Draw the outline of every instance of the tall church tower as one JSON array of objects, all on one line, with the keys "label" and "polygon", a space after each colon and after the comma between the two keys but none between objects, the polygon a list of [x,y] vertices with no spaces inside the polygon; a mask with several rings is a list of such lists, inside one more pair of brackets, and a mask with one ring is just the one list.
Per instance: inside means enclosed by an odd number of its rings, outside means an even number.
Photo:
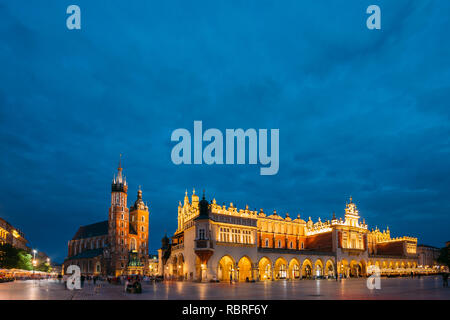
[{"label": "tall church tower", "polygon": [[115,276],[122,274],[126,269],[128,258],[128,246],[127,241],[129,229],[129,211],[127,207],[127,192],[128,186],[122,171],[121,160],[119,160],[119,163],[117,175],[114,175],[111,187],[111,205],[109,211],[109,224],[108,233],[111,252],[111,273],[117,275]]}]

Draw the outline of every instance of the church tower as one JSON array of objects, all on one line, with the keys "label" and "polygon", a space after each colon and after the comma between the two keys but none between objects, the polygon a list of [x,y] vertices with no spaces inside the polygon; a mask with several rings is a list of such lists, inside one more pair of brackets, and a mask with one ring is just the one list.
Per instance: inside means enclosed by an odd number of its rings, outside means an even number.
[{"label": "church tower", "polygon": [[131,208],[130,217],[130,228],[136,235],[136,243],[132,243],[132,246],[130,247],[130,251],[136,251],[140,254],[144,255],[148,255],[148,247],[149,215],[149,211],[148,207],[144,202],[142,198],[142,191],[140,187],[139,188],[137,198],[134,204]]},{"label": "church tower", "polygon": [[121,274],[125,271],[128,259],[127,241],[129,230],[129,211],[127,207],[127,191],[128,187],[126,179],[123,175],[123,170],[121,164],[121,160],[120,158],[117,175],[114,175],[111,187],[111,205],[109,211],[109,224],[108,233],[111,252],[111,273],[116,275],[116,276]]},{"label": "church tower", "polygon": [[149,220],[149,212],[148,207],[144,202],[142,198],[142,191],[139,185],[139,188],[137,198],[134,204],[130,209],[130,227],[129,232],[130,234],[129,239],[130,243],[129,250],[129,256],[127,268],[127,274],[144,274],[145,270],[148,270],[148,242]]}]

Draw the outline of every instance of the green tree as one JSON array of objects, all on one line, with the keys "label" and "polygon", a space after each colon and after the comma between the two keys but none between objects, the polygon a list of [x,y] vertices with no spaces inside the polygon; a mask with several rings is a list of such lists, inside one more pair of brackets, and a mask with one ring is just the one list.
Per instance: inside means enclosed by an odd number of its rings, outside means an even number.
[{"label": "green tree", "polygon": [[52,268],[51,267],[49,263],[47,262],[43,262],[38,265],[36,270],[46,272],[50,272]]},{"label": "green tree", "polygon": [[19,250],[18,255],[19,259],[18,260],[17,268],[20,269],[27,270],[31,270],[33,269],[32,260],[32,255],[27,252],[23,250]]},{"label": "green tree", "polygon": [[13,268],[27,270],[32,270],[32,257],[29,253],[24,250],[16,248],[9,244],[0,244],[0,268],[12,269]]},{"label": "green tree", "polygon": [[13,247],[12,245],[4,243],[6,244],[0,244],[0,267],[8,269],[15,268],[17,267],[19,261],[18,250],[18,249]]}]

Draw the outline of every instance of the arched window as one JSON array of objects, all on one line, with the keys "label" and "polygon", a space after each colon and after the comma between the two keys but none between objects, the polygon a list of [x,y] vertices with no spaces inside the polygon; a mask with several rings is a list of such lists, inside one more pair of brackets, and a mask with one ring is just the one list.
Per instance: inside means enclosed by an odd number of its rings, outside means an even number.
[{"label": "arched window", "polygon": [[302,241],[301,245],[301,249],[304,249],[304,243]]},{"label": "arched window", "polygon": [[269,239],[266,238],[265,241],[265,247],[269,247]]},{"label": "arched window", "polygon": [[145,217],[143,215],[141,218],[142,223],[143,222],[145,222]]},{"label": "arched window", "polygon": [[290,249],[293,249],[293,242],[291,240],[290,245]]},{"label": "arched window", "polygon": [[136,240],[135,238],[131,238],[130,245],[130,250],[136,250]]},{"label": "arched window", "polygon": [[281,240],[278,240],[278,248],[281,248]]}]

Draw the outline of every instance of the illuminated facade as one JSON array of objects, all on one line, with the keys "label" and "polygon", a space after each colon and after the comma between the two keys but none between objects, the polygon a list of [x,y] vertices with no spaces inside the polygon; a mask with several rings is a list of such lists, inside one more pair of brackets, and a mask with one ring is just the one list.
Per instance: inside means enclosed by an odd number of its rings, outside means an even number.
[{"label": "illuminated facade", "polygon": [[201,281],[217,280],[224,281],[251,281],[321,277],[333,277],[337,274],[347,277],[366,276],[370,265],[378,266],[382,273],[409,273],[417,268],[416,239],[411,237],[391,238],[389,231],[381,232],[377,229],[369,231],[367,224],[361,218],[355,203],[351,199],[346,205],[344,218],[337,218],[333,213],[332,220],[313,222],[310,217],[306,222],[299,215],[293,220],[288,213],[284,218],[275,211],[269,216],[262,210],[237,209],[232,202],[229,207],[218,205],[215,199],[208,203],[204,198],[200,201],[194,190],[190,201],[186,191],[183,203],[178,204],[178,227],[169,244],[169,238],[163,239],[163,246],[159,251],[159,272],[167,278]]},{"label": "illuminated facade", "polygon": [[25,250],[29,252],[30,248],[28,247],[28,243],[23,232],[15,228],[9,223],[5,219],[0,218],[0,244],[6,243],[11,245],[14,247]]},{"label": "illuminated facade", "polygon": [[68,256],[64,263],[64,271],[71,264],[78,265],[81,269],[82,274],[93,275],[97,274],[118,276],[124,274],[148,274],[149,267],[148,246],[149,214],[148,206],[144,202],[142,198],[142,192],[139,187],[137,198],[133,206],[127,208],[127,197],[128,185],[119,161],[118,174],[114,176],[111,186],[111,199],[108,220],[90,225],[80,227],[74,237],[68,242]]}]

